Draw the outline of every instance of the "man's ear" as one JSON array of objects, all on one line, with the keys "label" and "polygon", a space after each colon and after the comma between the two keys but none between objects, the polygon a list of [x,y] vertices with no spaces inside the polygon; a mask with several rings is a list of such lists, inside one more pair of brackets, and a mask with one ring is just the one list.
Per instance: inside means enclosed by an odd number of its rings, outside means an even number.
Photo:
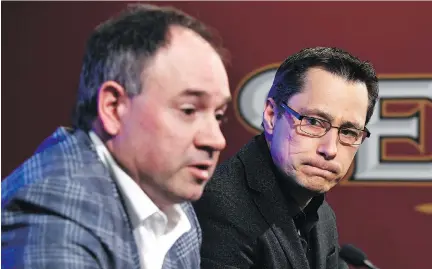
[{"label": "man's ear", "polygon": [[125,110],[125,104],[128,100],[126,91],[121,85],[114,81],[106,81],[100,86],[98,93],[97,103],[98,109],[98,116],[103,130],[106,134],[110,136],[114,136],[118,134],[120,130],[121,124],[120,119]]},{"label": "man's ear", "polygon": [[263,123],[264,131],[268,134],[273,134],[277,113],[277,110],[276,105],[273,99],[269,97],[266,101],[266,103],[263,114]]}]

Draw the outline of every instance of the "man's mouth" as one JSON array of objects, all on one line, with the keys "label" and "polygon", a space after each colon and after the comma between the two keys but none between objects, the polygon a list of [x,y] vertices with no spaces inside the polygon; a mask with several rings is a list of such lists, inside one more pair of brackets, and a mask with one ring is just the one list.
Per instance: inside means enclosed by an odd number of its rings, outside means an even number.
[{"label": "man's mouth", "polygon": [[310,161],[310,162],[303,163],[308,166],[309,166],[325,171],[329,172],[333,174],[338,174],[339,170],[337,166],[338,165],[336,165],[332,163],[327,163]]},{"label": "man's mouth", "polygon": [[208,162],[204,162],[200,163],[196,163],[189,166],[188,165],[189,170],[193,177],[197,179],[201,182],[204,182],[209,180],[211,175],[210,174],[210,168],[212,167],[212,163]]}]

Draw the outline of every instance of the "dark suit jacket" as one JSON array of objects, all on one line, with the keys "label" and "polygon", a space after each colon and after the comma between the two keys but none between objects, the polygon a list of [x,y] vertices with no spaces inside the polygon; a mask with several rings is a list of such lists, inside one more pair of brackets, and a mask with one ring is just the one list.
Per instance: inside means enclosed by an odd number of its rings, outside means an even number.
[{"label": "dark suit jacket", "polygon": [[[272,162],[268,148],[262,135],[256,137],[239,151],[236,155],[218,166],[212,179],[206,187],[203,197],[198,201],[194,205],[203,233],[203,239],[201,253],[202,264],[201,268],[279,268],[308,269],[309,265],[290,211],[272,168]],[[325,200],[318,210],[319,220],[312,230],[316,252],[315,261],[315,268],[324,269],[348,268],[346,264],[339,259],[338,255],[339,247],[335,216],[333,211]]]}]

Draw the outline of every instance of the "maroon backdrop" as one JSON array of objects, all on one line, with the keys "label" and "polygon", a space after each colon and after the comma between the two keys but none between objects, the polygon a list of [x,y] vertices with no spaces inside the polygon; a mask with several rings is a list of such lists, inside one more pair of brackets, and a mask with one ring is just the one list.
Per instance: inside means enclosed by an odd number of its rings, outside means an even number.
[{"label": "maroon backdrop", "polygon": [[[248,73],[263,66],[281,61],[287,56],[304,47],[315,46],[337,46],[348,50],[362,58],[372,60],[379,74],[432,74],[432,3],[386,2],[328,2],[173,2],[169,3],[201,19],[218,30],[232,56],[232,63],[228,68],[233,93]],[[9,174],[14,168],[31,155],[39,143],[59,125],[68,125],[75,97],[84,45],[87,37],[96,25],[125,6],[125,2],[16,3],[4,2],[2,8],[2,178]],[[432,215],[427,214],[428,207],[422,213],[414,209],[417,205],[432,202],[432,189],[429,181],[419,183],[400,184],[389,181],[385,184],[350,184],[345,182],[329,193],[328,198],[337,213],[341,243],[353,243],[362,248],[373,262],[383,269],[430,268],[429,256],[432,249]],[[233,108],[228,113],[230,120],[224,128],[228,146],[221,156],[222,161],[234,153],[255,134],[239,122]],[[432,151],[429,143],[425,160],[430,163]]]}]

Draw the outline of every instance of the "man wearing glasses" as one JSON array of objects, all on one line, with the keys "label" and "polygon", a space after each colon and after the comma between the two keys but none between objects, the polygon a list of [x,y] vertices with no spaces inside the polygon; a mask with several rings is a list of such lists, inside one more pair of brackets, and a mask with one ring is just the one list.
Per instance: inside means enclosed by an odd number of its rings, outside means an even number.
[{"label": "man wearing glasses", "polygon": [[372,65],[340,49],[319,47],[305,49],[287,58],[278,69],[272,86],[269,92],[263,114],[263,133],[255,137],[234,156],[218,167],[202,198],[194,204],[203,233],[202,258],[202,268],[292,268],[296,269],[319,268],[349,268],[338,257],[339,247],[335,216],[333,211],[324,199],[324,194],[336,185],[346,174],[362,142],[370,136],[366,126],[373,112],[378,95],[378,81]]}]

